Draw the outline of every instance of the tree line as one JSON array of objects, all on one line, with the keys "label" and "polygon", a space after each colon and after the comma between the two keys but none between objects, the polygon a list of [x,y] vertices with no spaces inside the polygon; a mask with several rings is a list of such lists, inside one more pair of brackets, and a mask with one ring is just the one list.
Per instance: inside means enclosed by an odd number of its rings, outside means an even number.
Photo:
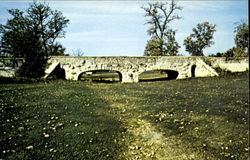
[{"label": "tree line", "polygon": [[18,75],[25,77],[29,77],[33,78],[42,77],[44,74],[44,72],[48,58],[52,55],[64,55],[65,48],[55,40],[58,38],[62,38],[66,35],[64,29],[70,21],[67,18],[63,16],[62,12],[55,10],[55,11],[50,8],[48,4],[35,2],[25,11],[22,11],[18,9],[13,9],[7,10],[12,17],[12,18],[7,20],[7,23],[4,25],[0,25],[1,40],[0,43],[1,55],[3,56],[16,57],[14,58],[20,57],[25,59],[24,63],[18,71]]},{"label": "tree line", "polygon": [[[149,25],[147,32],[150,38],[147,42],[144,52],[144,56],[178,56],[178,49],[181,47],[175,39],[175,35],[177,31],[172,29],[169,25],[172,21],[177,20],[182,18],[175,12],[183,9],[173,0],[169,2],[161,2],[149,3],[147,7],[142,7],[145,12],[145,17],[148,17],[148,19],[145,23]],[[214,44],[213,40],[213,36],[216,31],[216,25],[208,22],[204,22],[202,23],[198,23],[196,27],[192,29],[192,33],[184,40],[183,45],[185,46],[185,50],[192,56],[204,56],[203,50],[208,47]],[[247,23],[241,22],[236,26],[234,31],[236,35],[234,39],[235,43],[235,46],[224,53],[219,53],[209,56],[215,56],[220,57],[224,56],[229,57],[241,57],[248,56],[249,32],[249,28]]]},{"label": "tree line", "polygon": [[[43,76],[49,56],[54,56],[65,55],[65,48],[55,40],[65,37],[65,29],[69,23],[69,19],[62,15],[64,14],[57,10],[52,10],[48,4],[44,2],[44,3],[33,2],[27,10],[23,11],[16,9],[7,10],[12,17],[13,18],[7,20],[6,25],[0,24],[0,56],[3,57],[23,58],[25,59],[24,63],[17,72],[18,76],[37,78]],[[149,26],[147,33],[150,37],[145,47],[144,54],[146,56],[179,56],[178,51],[180,46],[176,40],[175,37],[177,31],[170,27],[170,23],[181,18],[176,12],[182,10],[182,7],[178,6],[174,0],[164,2],[150,2],[147,6],[142,8],[145,12],[146,22]],[[214,44],[213,37],[217,26],[208,22],[198,23],[192,32],[183,42],[187,52],[193,56],[204,56],[203,50],[208,47]],[[249,33],[248,24],[244,22],[240,22],[235,28],[235,46],[224,53],[219,53],[210,56],[224,56],[231,57],[248,56]],[[84,55],[80,49],[73,53],[79,55]]]}]

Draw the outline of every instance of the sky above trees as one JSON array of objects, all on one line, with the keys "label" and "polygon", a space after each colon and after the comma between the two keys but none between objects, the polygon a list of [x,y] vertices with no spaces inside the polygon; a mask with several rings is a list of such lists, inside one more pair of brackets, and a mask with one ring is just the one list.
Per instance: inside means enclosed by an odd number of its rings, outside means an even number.
[{"label": "sky above trees", "polygon": [[[146,19],[144,16],[145,12],[141,7],[151,1],[50,1],[49,4],[52,9],[56,9],[63,12],[63,15],[70,19],[70,23],[66,29],[66,38],[59,40],[66,49],[66,52],[72,55],[75,52],[80,49],[84,52],[86,56],[142,56],[145,48],[146,43],[150,38],[147,34],[148,25],[145,25]],[[183,18],[175,21],[169,25],[176,31],[176,39],[181,47],[179,50],[180,54],[184,55],[188,55],[183,44],[183,40],[192,32],[192,28],[196,27],[197,24],[206,21],[212,24],[216,24],[216,31],[214,35],[214,40],[215,44],[204,50],[204,55],[215,54],[218,52],[225,52],[234,45],[234,27],[236,26],[235,22],[248,21],[248,0],[243,0],[205,1],[192,0],[192,1],[184,0],[186,1],[178,1],[177,4],[184,8],[177,13]],[[5,24],[8,18],[11,18],[6,9],[16,8],[19,9],[27,9],[32,2],[33,1],[0,1],[0,23]]]}]

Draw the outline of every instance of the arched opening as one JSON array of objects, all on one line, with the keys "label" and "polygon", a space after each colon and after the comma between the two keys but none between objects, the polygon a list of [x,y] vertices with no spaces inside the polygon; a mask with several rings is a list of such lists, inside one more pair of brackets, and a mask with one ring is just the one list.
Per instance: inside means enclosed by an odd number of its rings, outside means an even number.
[{"label": "arched opening", "polygon": [[195,73],[196,65],[193,65],[191,68],[191,77],[195,77]]},{"label": "arched opening", "polygon": [[140,74],[139,77],[139,81],[155,81],[168,80],[172,80],[177,78],[178,77],[178,73],[177,71],[169,70],[152,70],[150,71],[146,71]]},{"label": "arched opening", "polygon": [[65,70],[60,67],[60,65],[57,65],[53,71],[51,72],[47,78],[48,79],[65,79],[65,74],[66,76],[65,71]]},{"label": "arched opening", "polygon": [[88,71],[84,72],[79,75],[78,79],[82,81],[89,81],[100,82],[111,83],[118,82],[122,81],[122,76],[120,72],[111,70],[91,70],[93,71]]}]

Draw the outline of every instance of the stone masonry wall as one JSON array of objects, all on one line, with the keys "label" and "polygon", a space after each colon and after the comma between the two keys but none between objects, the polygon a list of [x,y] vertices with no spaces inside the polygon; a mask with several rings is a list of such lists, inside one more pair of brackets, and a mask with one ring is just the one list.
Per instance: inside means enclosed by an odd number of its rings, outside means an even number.
[{"label": "stone masonry wall", "polygon": [[[229,60],[223,57],[223,58],[210,57],[178,56],[146,57],[145,56],[139,57],[125,57],[123,56],[115,57],[108,56],[110,57],[73,57],[65,56],[63,57],[52,57],[49,62],[51,65],[60,64],[60,67],[64,69],[66,73],[66,79],[73,80],[78,80],[80,74],[87,71],[102,70],[111,70],[120,72],[122,76],[122,82],[138,82],[139,75],[145,71],[156,70],[173,70],[179,72],[177,79],[181,79],[188,78],[192,76],[191,70],[192,66],[195,66],[195,77],[203,77],[218,76],[218,74],[214,68],[219,67],[223,69],[229,70],[233,72],[240,72],[248,70],[248,58],[240,58],[236,60]],[[47,70],[47,73],[49,73],[53,70],[53,66],[52,68]]]},{"label": "stone masonry wall", "polygon": [[[143,56],[139,57],[121,56],[114,56],[92,57],[84,56],[80,57],[66,56],[54,56],[49,58],[45,79],[58,65],[65,70],[65,74],[66,79],[71,80],[78,80],[80,74],[87,71],[104,70],[112,70],[121,73],[122,77],[122,82],[138,82],[140,74],[146,71],[157,70],[170,70],[177,71],[178,75],[177,79],[182,79],[192,77],[193,72],[195,72],[195,77],[205,77],[218,76],[218,74],[215,70],[215,68],[220,68],[232,72],[241,72],[249,70],[249,65],[248,58],[241,57],[241,58],[212,57],[183,56],[173,56],[149,57]],[[12,68],[5,66],[3,62],[2,62],[0,66],[0,76],[4,76],[9,77],[14,76],[14,72],[18,67]]]}]

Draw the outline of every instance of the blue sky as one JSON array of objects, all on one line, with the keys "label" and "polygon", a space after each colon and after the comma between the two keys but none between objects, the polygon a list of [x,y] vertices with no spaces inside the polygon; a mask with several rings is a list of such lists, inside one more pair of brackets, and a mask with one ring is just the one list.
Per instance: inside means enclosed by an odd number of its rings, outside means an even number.
[{"label": "blue sky", "polygon": [[[142,56],[143,54],[146,43],[150,38],[147,34],[148,25],[144,25],[146,20],[144,16],[144,11],[141,6],[146,6],[149,1],[107,1],[101,0],[99,1],[49,1],[49,4],[52,8],[63,12],[64,16],[70,19],[70,23],[66,29],[66,38],[57,40],[66,48],[66,52],[72,55],[78,49],[82,50],[86,56]],[[177,41],[181,47],[179,50],[180,54],[185,55],[189,55],[185,50],[183,44],[183,40],[192,33],[192,29],[199,23],[206,21],[216,25],[217,30],[214,35],[214,40],[215,44],[204,50],[205,55],[219,52],[223,52],[234,46],[234,32],[235,22],[244,21],[248,21],[248,0],[225,0],[221,1],[215,0],[211,1],[207,0],[203,1],[199,0],[185,0],[183,1],[176,1],[178,5],[183,7],[182,11],[178,11],[178,13],[182,18],[171,23],[170,26],[177,31],[176,36]],[[11,18],[6,9],[15,8],[25,10],[33,1],[0,1],[0,23],[5,24],[8,18]]]}]

